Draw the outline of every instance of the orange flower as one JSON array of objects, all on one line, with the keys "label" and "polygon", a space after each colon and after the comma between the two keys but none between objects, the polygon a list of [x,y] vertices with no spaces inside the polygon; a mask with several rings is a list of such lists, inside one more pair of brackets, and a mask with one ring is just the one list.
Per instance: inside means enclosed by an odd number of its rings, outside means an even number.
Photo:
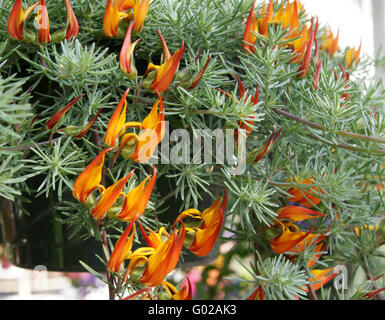
[{"label": "orange flower", "polygon": [[95,207],[91,209],[91,215],[97,220],[101,221],[107,212],[122,194],[121,192],[124,186],[135,170],[132,170],[127,176],[120,179],[112,185],[103,191]]},{"label": "orange flower", "polygon": [[328,32],[322,37],[320,46],[322,50],[323,50],[329,53],[330,56],[334,56],[335,54],[338,50],[338,46],[340,30],[339,29],[335,38],[334,35],[329,25]]},{"label": "orange flower", "polygon": [[66,11],[67,15],[67,21],[68,27],[67,27],[65,39],[71,40],[72,39],[78,35],[79,31],[79,27],[77,19],[72,8],[69,0],[65,0]]},{"label": "orange flower", "polygon": [[201,213],[199,210],[191,209],[184,211],[180,214],[176,220],[176,222],[181,221],[186,218],[191,218],[195,220],[202,221],[200,227],[186,228],[189,233],[194,235],[194,239],[192,243],[188,248],[191,251],[198,256],[205,256],[210,253],[216,241],[222,226],[227,199],[227,193],[225,189],[224,199],[220,195],[213,205],[206,209]]},{"label": "orange flower", "polygon": [[[313,207],[318,205],[321,201],[321,199],[315,196],[313,193],[321,192],[322,194],[322,191],[315,187],[311,187],[311,188],[306,190],[306,191],[299,190],[298,188],[294,187],[290,189],[289,188],[288,193],[292,195],[287,197],[289,201],[299,203],[297,204],[310,208],[308,207]],[[312,177],[299,182],[301,183],[299,184],[314,184],[314,181]],[[294,180],[298,181],[298,177]]]},{"label": "orange flower", "polygon": [[[130,255],[130,261],[125,278],[135,270],[144,270],[139,279],[141,283],[147,286],[156,286],[161,284],[168,273],[169,273],[176,267],[182,248],[186,232],[184,226],[179,232],[176,228],[171,235],[168,235],[162,227],[157,234],[153,233],[152,234],[156,235],[151,243],[152,246],[148,247],[143,247],[136,250]],[[163,242],[161,235],[166,235],[168,239]],[[148,238],[144,231],[143,236]]]},{"label": "orange flower", "polygon": [[254,292],[247,298],[245,299],[248,300],[265,300],[264,294],[262,286],[258,286]]},{"label": "orange flower", "polygon": [[106,153],[113,149],[111,148],[105,150],[98,154],[96,158],[91,162],[79,176],[74,183],[73,190],[73,194],[76,199],[83,203],[86,203],[89,196],[93,190],[99,187],[101,180],[101,176]]},{"label": "orange flower", "polygon": [[285,222],[277,221],[276,226],[280,226],[282,231],[280,235],[270,240],[270,245],[272,249],[275,253],[280,254],[287,252],[295,252],[297,253],[302,252],[305,247],[312,243],[316,244],[321,241],[325,237],[317,234],[312,234],[314,227],[308,232],[301,232],[298,227],[291,222]]},{"label": "orange flower", "polygon": [[84,94],[81,94],[81,95],[77,97],[74,99],[64,107],[54,114],[47,123],[46,125],[48,129],[52,129],[63,117],[71,108],[72,106],[84,96]]},{"label": "orange flower", "polygon": [[327,248],[327,244],[320,243],[320,244],[315,247],[314,250],[314,256],[310,259],[308,261],[307,266],[309,270],[318,262],[323,253],[326,249]]},{"label": "orange flower", "polygon": [[45,0],[39,0],[39,6],[38,13],[36,18],[38,23],[38,41],[41,43],[47,43],[50,41],[51,37],[49,31],[49,20],[48,13]]},{"label": "orange flower", "polygon": [[164,108],[162,98],[158,92],[158,99],[155,103],[151,111],[142,123],[130,122],[125,124],[125,128],[134,127],[140,127],[142,129],[139,135],[132,133],[128,133],[123,136],[120,144],[120,148],[117,155],[121,152],[123,157],[127,159],[128,158],[141,163],[148,161],[152,156],[157,146],[162,140],[164,137],[165,131]]},{"label": "orange flower", "polygon": [[362,41],[361,41],[358,49],[356,50],[354,47],[350,49],[346,52],[345,59],[345,64],[347,68],[350,68],[353,64],[356,65],[358,64],[360,54],[362,45]]},{"label": "orange flower", "polygon": [[80,131],[76,133],[75,138],[79,139],[85,136],[94,124],[97,119],[100,115],[103,109],[101,108],[100,108],[96,115],[85,125],[80,129]]},{"label": "orange flower", "polygon": [[136,230],[135,225],[136,220],[132,220],[130,224],[126,228],[115,245],[115,246],[108,262],[107,267],[109,271],[114,272],[119,272],[122,262],[127,259],[131,251],[132,246],[135,233]]},{"label": "orange flower", "polygon": [[169,282],[165,281],[162,282],[162,285],[170,296],[172,300],[192,300],[192,287],[191,282],[188,276],[186,276],[186,280],[185,285],[181,288],[183,289],[179,290]]},{"label": "orange flower", "polygon": [[256,1],[254,1],[254,2],[249,12],[249,13],[243,37],[243,44],[242,42],[243,50],[247,53],[251,52],[255,53],[254,45],[256,40],[256,36],[251,32],[258,32],[258,25],[255,12],[254,11],[254,6],[255,8]]},{"label": "orange flower", "polygon": [[304,220],[317,218],[320,216],[326,217],[323,213],[313,210],[301,207],[295,206],[287,206],[278,210],[278,214],[277,219],[282,219],[286,218],[291,220],[294,221],[302,221]]},{"label": "orange flower", "polygon": [[313,26],[313,22],[312,20],[311,30],[308,41],[307,40],[305,52],[304,50],[303,55],[303,56],[301,65],[299,69],[299,77],[305,77],[308,73],[311,61],[313,45],[315,41],[318,28],[318,18],[315,26]]},{"label": "orange flower", "polygon": [[107,0],[107,3],[103,21],[103,28],[104,34],[108,37],[117,37],[119,33],[118,27],[121,19],[126,18],[130,15],[122,10],[126,8],[126,3],[123,1],[111,0]]},{"label": "orange flower", "polygon": [[[187,88],[187,90],[192,90],[198,85],[202,78],[206,70],[211,59],[210,55],[207,59],[205,64],[195,76],[191,81],[190,79],[189,85]],[[195,64],[197,64],[198,59],[202,51],[202,48],[197,55],[195,59]]]},{"label": "orange flower", "polygon": [[133,9],[133,19],[135,22],[133,29],[134,32],[139,32],[142,30],[144,21],[146,17],[148,10],[150,2],[150,0],[136,0]]},{"label": "orange flower", "polygon": [[12,9],[8,20],[8,24],[7,26],[9,35],[13,38],[19,40],[25,40],[24,29],[24,23],[39,3],[38,2],[32,5],[24,12],[22,8],[22,0],[15,0],[15,2]]},{"label": "orange flower", "polygon": [[122,129],[124,128],[126,117],[126,111],[127,103],[126,98],[130,89],[127,89],[124,94],[120,101],[111,118],[107,127],[106,133],[104,139],[106,145],[111,147],[115,147],[117,143],[117,139],[123,134]]},{"label": "orange flower", "polygon": [[119,59],[121,71],[126,74],[130,80],[131,80],[135,79],[137,75],[137,71],[134,64],[133,57],[133,53],[136,45],[140,40],[141,39],[137,39],[134,43],[131,43],[131,34],[132,28],[134,24],[134,20],[130,24],[128,29],[126,35],[120,54],[120,59]]},{"label": "orange flower", "polygon": [[173,55],[171,56],[165,40],[159,31],[157,31],[159,37],[161,41],[163,49],[163,58],[164,62],[160,66],[149,63],[146,71],[144,77],[144,87],[148,88],[153,91],[161,93],[165,91],[170,85],[172,81],[184,51],[184,42],[182,38],[181,48],[175,51]]},{"label": "orange flower", "polygon": [[125,196],[125,201],[122,209],[116,217],[119,219],[126,221],[130,221],[136,217],[138,217],[143,214],[144,211],[149,200],[155,184],[157,172],[155,166],[153,166],[153,175],[148,177],[126,195]]},{"label": "orange flower", "polygon": [[[309,279],[309,280],[314,291],[316,291],[320,289],[320,288],[331,280],[339,273],[339,269],[335,270],[335,268],[331,268],[322,270],[315,269],[311,270],[312,278]],[[308,292],[308,288],[301,288],[306,292]]]}]

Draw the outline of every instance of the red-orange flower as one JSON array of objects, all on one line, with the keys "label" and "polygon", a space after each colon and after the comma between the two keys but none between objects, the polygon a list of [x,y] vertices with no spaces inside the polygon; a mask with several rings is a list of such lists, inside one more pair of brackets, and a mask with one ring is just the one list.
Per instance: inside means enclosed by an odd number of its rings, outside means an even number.
[{"label": "red-orange flower", "polygon": [[97,220],[102,220],[105,215],[122,194],[121,192],[123,188],[134,171],[133,169],[127,176],[120,179],[112,185],[103,191],[95,207],[91,209],[91,215]]},{"label": "red-orange flower", "polygon": [[356,65],[358,64],[359,59],[362,45],[362,41],[361,41],[359,46],[358,49],[353,48],[355,47],[348,49],[345,56],[345,64],[347,68],[350,68],[353,64]]},{"label": "red-orange flower", "polygon": [[[307,207],[313,207],[318,205],[321,201],[322,200],[315,195],[313,194],[318,193],[322,193],[323,192],[316,187],[311,187],[308,189],[304,190],[293,187],[287,191],[291,196],[287,196],[289,201],[298,203],[300,205]],[[314,184],[314,180],[312,177],[301,181],[300,184]],[[300,179],[296,178],[295,180],[297,181]]]},{"label": "red-orange flower", "polygon": [[[339,273],[339,269],[333,268],[328,268],[330,269],[318,270],[320,269],[315,269],[311,270],[311,273],[312,277],[308,280],[312,283],[310,285],[314,291],[316,291],[320,289],[320,288],[331,280]],[[308,290],[306,287],[301,289],[305,290],[304,291],[308,292]]]},{"label": "red-orange flower", "polygon": [[15,0],[15,2],[12,9],[8,20],[8,24],[7,26],[9,35],[13,38],[19,40],[25,40],[24,27],[24,23],[28,18],[35,8],[39,3],[38,2],[32,5],[24,11],[23,12],[22,4],[22,0]]},{"label": "red-orange flower", "polygon": [[210,253],[216,241],[222,226],[227,200],[227,193],[225,189],[224,199],[220,195],[213,205],[201,212],[195,209],[190,209],[182,212],[175,221],[181,221],[186,218],[191,218],[194,220],[203,221],[199,227],[186,228],[187,232],[194,236],[194,240],[188,249],[198,256],[205,256]]},{"label": "red-orange flower", "polygon": [[272,249],[275,253],[280,254],[287,252],[293,252],[297,253],[302,252],[305,247],[311,244],[316,244],[322,240],[324,236],[312,233],[314,229],[314,227],[308,232],[299,231],[299,228],[291,222],[282,222],[278,220],[276,226],[281,227],[281,234],[278,236],[270,240],[270,245]]},{"label": "red-orange flower", "polygon": [[48,129],[52,129],[64,116],[72,107],[78,101],[85,95],[83,94],[74,99],[70,102],[64,107],[54,114],[47,123],[46,125]]},{"label": "red-orange flower", "polygon": [[51,37],[49,31],[49,20],[48,13],[45,0],[39,0],[39,7],[37,17],[36,17],[38,25],[38,41],[41,43],[47,43],[50,41]]},{"label": "red-orange flower", "polygon": [[142,123],[132,122],[125,123],[125,128],[133,127],[137,127],[141,128],[139,135],[132,133],[127,133],[122,137],[119,150],[117,155],[121,152],[123,157],[128,158],[141,163],[148,161],[152,156],[157,146],[162,140],[165,134],[165,129],[164,108],[162,98],[158,92],[158,99],[153,106],[151,111],[143,121]]},{"label": "red-orange flower", "polygon": [[136,217],[138,217],[143,214],[144,211],[152,193],[155,184],[157,172],[155,166],[153,166],[153,175],[149,176],[145,179],[136,187],[129,192],[125,197],[125,201],[122,209],[116,217],[121,220],[127,221],[131,221]]},{"label": "red-orange flower", "polygon": [[162,285],[170,296],[172,300],[192,300],[192,287],[191,282],[188,276],[186,276],[186,281],[184,286],[179,290],[169,282],[165,281],[162,282]]},{"label": "red-orange flower", "polygon": [[128,258],[129,254],[130,254],[136,229],[135,226],[135,221],[137,220],[132,220],[130,224],[126,228],[116,243],[107,265],[108,270],[114,272],[119,272],[120,268],[123,261]]},{"label": "red-orange flower", "polygon": [[138,32],[142,30],[145,18],[146,18],[150,2],[150,0],[136,0],[133,9],[133,19],[135,23],[133,27],[133,31]]},{"label": "red-orange flower", "polygon": [[[173,55],[171,56],[164,38],[158,30],[157,32],[159,37],[161,41],[163,49],[163,56],[164,62],[160,66],[149,63],[146,71],[144,77],[145,83],[145,87],[148,87],[150,90],[157,91],[160,93],[164,92],[170,85],[173,79],[184,51],[184,42],[182,38],[181,48],[175,51]],[[148,85],[147,82],[151,82]]]},{"label": "red-orange flower", "polygon": [[332,31],[331,30],[330,25],[327,32],[323,37],[322,37],[320,45],[320,48],[325,51],[329,53],[330,56],[334,56],[337,51],[338,51],[338,47],[339,37],[340,32],[339,29],[335,38],[334,35]]},{"label": "red-orange flower", "polygon": [[[149,247],[143,247],[136,250],[129,256],[130,262],[126,272],[126,278],[134,269],[144,270],[139,279],[141,283],[147,286],[156,286],[161,284],[166,276],[176,267],[182,248],[186,232],[184,225],[181,230],[174,229],[173,233],[170,235],[166,232],[164,228],[161,228],[158,233],[151,232],[152,241],[148,243]],[[147,241],[148,236],[143,230],[143,235]],[[162,236],[166,236],[167,238],[163,243]]]},{"label": "red-orange flower", "polygon": [[121,49],[119,63],[120,61],[120,67],[123,73],[127,75],[130,80],[135,79],[137,75],[137,71],[134,64],[133,57],[133,53],[136,45],[140,40],[141,39],[137,39],[134,43],[131,43],[131,34],[132,28],[134,24],[134,21],[132,21],[127,31],[123,45]]},{"label": "red-orange flower", "polygon": [[67,17],[67,21],[68,27],[67,27],[65,39],[71,40],[72,39],[78,35],[79,31],[79,27],[77,19],[72,8],[69,0],[65,0],[66,11]]},{"label": "red-orange flower", "polygon": [[110,120],[105,134],[104,141],[107,146],[114,147],[117,145],[117,139],[124,133],[123,129],[125,124],[127,103],[126,98],[129,92],[129,89],[127,89],[124,94],[119,103],[112,116]]},{"label": "red-orange flower", "polygon": [[262,286],[258,286],[249,297],[246,298],[246,300],[265,300],[264,294]]},{"label": "red-orange flower", "polygon": [[126,18],[130,15],[128,13],[124,12],[126,8],[124,1],[112,0],[107,0],[107,3],[104,16],[103,23],[103,28],[104,34],[108,37],[117,37],[119,33],[118,27],[120,22],[122,18]]},{"label": "red-orange flower", "polygon": [[73,188],[73,194],[76,199],[83,203],[86,203],[89,196],[93,190],[99,187],[101,180],[101,176],[106,153],[113,149],[111,148],[104,150],[100,153],[92,161],[79,176],[74,183]]},{"label": "red-orange flower", "polygon": [[254,160],[254,162],[257,162],[264,158],[266,154],[270,152],[272,149],[282,131],[282,129],[280,129],[276,134],[274,128],[273,131],[271,135],[267,141],[264,146],[261,150],[256,156]]},{"label": "red-orange flower", "polygon": [[325,217],[323,213],[313,210],[310,209],[297,206],[287,206],[278,210],[278,214],[277,219],[285,219],[283,218],[289,219],[293,221],[301,221],[309,219],[319,218],[320,216]]}]

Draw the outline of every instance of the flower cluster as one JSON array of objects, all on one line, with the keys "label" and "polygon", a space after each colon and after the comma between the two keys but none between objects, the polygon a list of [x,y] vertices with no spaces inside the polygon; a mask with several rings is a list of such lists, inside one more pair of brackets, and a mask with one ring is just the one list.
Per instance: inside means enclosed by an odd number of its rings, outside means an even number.
[{"label": "flower cluster", "polygon": [[57,31],[51,35],[50,32],[49,16],[46,4],[46,0],[40,0],[23,11],[22,0],[15,0],[13,7],[8,20],[8,32],[11,37],[17,40],[34,41],[36,40],[36,36],[33,32],[26,28],[25,23],[32,13],[37,10],[36,18],[38,32],[37,41],[42,44],[50,42],[51,40],[57,42],[65,39],[70,40],[76,37],[79,32],[79,27],[77,19],[72,8],[69,0],[64,0],[67,14],[67,21],[66,28],[63,30]]}]

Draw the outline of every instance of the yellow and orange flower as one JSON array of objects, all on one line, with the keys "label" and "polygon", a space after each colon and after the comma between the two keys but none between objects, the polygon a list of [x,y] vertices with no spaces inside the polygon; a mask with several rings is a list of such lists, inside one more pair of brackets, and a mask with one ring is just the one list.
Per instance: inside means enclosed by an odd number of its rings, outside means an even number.
[{"label": "yellow and orange flower", "polygon": [[[163,227],[156,233],[151,231],[149,237],[141,226],[144,238],[149,246],[139,248],[133,252],[127,257],[130,261],[126,271],[125,280],[127,279],[128,275],[139,272],[142,275],[135,275],[141,283],[149,287],[160,285],[164,280],[165,277],[176,267],[182,248],[186,231],[184,227],[180,230],[175,229],[170,236]],[[166,240],[162,241],[165,236]]]},{"label": "yellow and orange flower", "polygon": [[337,34],[334,38],[334,35],[330,27],[330,25],[327,32],[320,41],[320,48],[325,51],[331,56],[333,57],[338,50],[339,37],[340,31],[338,30]]},{"label": "yellow and orange flower", "polygon": [[157,29],[156,31],[161,41],[163,50],[163,60],[161,65],[155,65],[150,62],[144,75],[144,80],[143,84],[145,88],[148,88],[153,91],[161,93],[165,91],[170,85],[173,79],[184,51],[184,42],[182,38],[181,48],[175,51],[173,55],[170,54],[168,47],[164,38],[160,32]]},{"label": "yellow and orange flower", "polygon": [[134,237],[136,232],[135,223],[136,219],[131,221],[131,222],[126,228],[116,243],[107,265],[108,270],[114,272],[118,272],[120,269],[123,261],[128,258],[128,257],[131,252]]},{"label": "yellow and orange flower", "polygon": [[112,150],[114,150],[111,148],[104,150],[95,157],[92,161],[79,176],[74,183],[73,188],[73,196],[82,203],[86,203],[92,191],[99,187],[102,177],[102,172],[106,153]]},{"label": "yellow and orange flower", "polygon": [[[119,149],[116,156],[117,156],[121,153],[124,158],[133,160],[142,163],[148,161],[152,156],[157,146],[162,140],[165,134],[165,127],[164,108],[162,98],[158,92],[158,99],[153,106],[151,111],[142,122],[126,122],[126,98],[128,91],[127,90],[121,100],[110,120],[104,139],[105,144],[114,148],[117,145],[118,139],[123,135],[121,140]],[[136,127],[141,129],[139,135],[132,133],[125,133],[126,130],[131,127]]]},{"label": "yellow and orange flower", "polygon": [[[312,276],[309,280],[310,281],[310,285],[314,291],[318,290],[335,277],[339,272],[338,268],[330,268],[321,270],[317,269],[314,269],[310,271]],[[308,288],[304,287],[305,288],[301,288],[306,292],[308,292]]]},{"label": "yellow and orange flower", "polygon": [[313,234],[314,227],[308,232],[299,231],[299,229],[294,223],[286,221],[284,222],[278,220],[273,227],[280,227],[281,231],[280,235],[270,240],[270,245],[272,249],[275,253],[280,254],[287,252],[299,253],[302,252],[305,247],[311,244],[316,244],[322,240],[325,236],[317,234]]},{"label": "yellow and orange flower", "polygon": [[8,24],[7,26],[9,35],[13,38],[19,40],[25,40],[24,28],[24,24],[25,22],[36,7],[39,3],[37,2],[29,7],[24,11],[23,12],[22,4],[22,0],[15,0],[15,2],[12,9],[8,20]]},{"label": "yellow and orange flower", "polygon": [[149,176],[145,179],[136,187],[132,190],[125,196],[125,200],[122,209],[115,217],[119,219],[125,221],[131,221],[137,218],[142,215],[146,208],[148,202],[152,193],[155,183],[157,174],[155,166],[153,166],[153,175]]},{"label": "yellow and orange flower", "polygon": [[132,170],[127,176],[122,178],[117,181],[112,185],[105,189],[104,187],[100,185],[99,188],[102,189],[102,193],[95,207],[91,208],[91,214],[96,220],[101,221],[104,217],[108,211],[114,204],[122,194],[122,190],[129,179],[133,175],[134,170]]},{"label": "yellow and orange flower", "polygon": [[65,2],[67,18],[67,28],[66,32],[65,39],[70,40],[74,38],[78,35],[79,31],[79,27],[77,19],[72,8],[69,0],[64,0]]},{"label": "yellow and orange flower", "polygon": [[216,241],[222,226],[227,200],[227,193],[225,189],[224,197],[220,196],[214,203],[213,205],[201,212],[196,209],[189,209],[184,211],[177,217],[176,222],[181,221],[186,218],[191,218],[196,221],[201,221],[201,225],[198,227],[185,227],[190,236],[194,237],[193,242],[189,245],[188,249],[198,256],[205,256],[209,254],[213,247]]},{"label": "yellow and orange flower", "polygon": [[139,32],[142,30],[144,22],[148,12],[150,1],[151,0],[136,0],[133,9],[133,14],[132,12],[133,17],[133,21],[135,21],[135,23],[133,27],[133,31],[135,32]]},{"label": "yellow and orange flower", "polygon": [[119,23],[124,19],[130,20],[134,23],[132,31],[136,32],[140,32],[142,30],[144,22],[148,12],[150,0],[107,0],[107,3],[103,21],[103,28],[104,34],[108,37],[118,37],[120,32],[119,31]]},{"label": "yellow and orange flower", "polygon": [[119,63],[120,61],[120,67],[123,73],[125,73],[128,77],[131,80],[135,79],[137,75],[137,71],[135,65],[134,66],[133,53],[136,45],[140,40],[141,39],[137,39],[134,43],[131,43],[131,33],[134,23],[134,21],[132,21],[127,31],[125,39],[121,49]]},{"label": "yellow and orange flower", "polygon": [[353,65],[357,66],[360,56],[360,54],[362,46],[362,41],[361,41],[359,46],[358,49],[353,48],[355,47],[348,49],[345,56],[345,64],[347,68],[349,68]]},{"label": "yellow and orange flower", "polygon": [[282,39],[286,41],[286,46],[292,49],[293,55],[292,63],[300,63],[302,60],[306,50],[311,50],[311,40],[313,36],[311,34],[311,29],[306,25],[301,26],[299,19],[299,10],[301,9],[301,5],[298,0],[294,0],[292,3],[288,0],[285,5],[281,5],[276,13],[274,15],[273,0],[270,0],[267,9],[264,5],[260,12],[261,18],[257,19],[254,11],[255,1],[252,6],[249,13],[243,37],[243,48],[246,53],[250,52],[255,53],[254,45],[256,41],[256,36],[252,33],[257,33],[264,37],[268,37],[269,25],[273,24],[277,25],[280,24],[282,28],[287,30],[286,36]]},{"label": "yellow and orange flower", "polygon": [[38,12],[36,17],[38,25],[38,41],[41,43],[48,43],[51,39],[49,25],[49,18],[45,0],[39,0]]},{"label": "yellow and orange flower", "polygon": [[186,276],[186,278],[185,285],[179,290],[173,285],[166,281],[162,281],[162,285],[170,296],[172,300],[192,300],[192,287],[191,282],[188,276]]},{"label": "yellow and orange flower", "polygon": [[[321,201],[321,199],[314,194],[321,193],[323,192],[316,187],[310,187],[309,189],[303,190],[299,190],[297,187],[290,188],[287,192],[292,196],[288,196],[288,200],[291,202],[295,202],[300,205],[307,207],[313,207],[318,205]],[[314,184],[314,178],[309,178],[301,181],[300,184]],[[294,179],[298,182],[300,180],[297,178]]]},{"label": "yellow and orange flower", "polygon": [[278,210],[278,214],[277,219],[289,219],[293,221],[303,221],[309,219],[319,218],[320,216],[325,217],[327,217],[323,213],[313,210],[310,209],[297,206],[287,206]]},{"label": "yellow and orange flower", "polygon": [[124,18],[128,18],[129,14],[125,12],[126,11],[122,9],[128,9],[122,1],[116,0],[107,0],[107,3],[103,20],[103,31],[106,37],[116,37],[120,34],[118,29],[120,21]]}]

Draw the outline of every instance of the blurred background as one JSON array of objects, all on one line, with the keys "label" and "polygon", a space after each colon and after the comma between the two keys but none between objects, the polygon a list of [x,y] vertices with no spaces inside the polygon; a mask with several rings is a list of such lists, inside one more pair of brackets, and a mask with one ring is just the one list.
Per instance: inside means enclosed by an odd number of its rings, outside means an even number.
[{"label": "blurred background", "polygon": [[[23,269],[12,265],[8,262],[4,246],[0,245],[0,300],[35,299],[85,300],[90,299],[95,300],[108,298],[108,291],[106,285],[93,276],[87,273],[70,273],[50,272],[43,266],[36,266],[34,270]],[[301,0],[308,13],[319,18],[320,24],[325,25],[329,24],[334,34],[340,31],[340,47],[358,47],[362,40],[362,49],[361,54],[374,57],[385,44],[385,0],[324,0],[320,1],[310,0]],[[223,265],[223,253],[220,258],[209,266],[192,268],[190,272],[190,278],[201,299],[204,293],[198,291],[207,288],[218,288],[225,283],[218,283],[218,276]],[[176,271],[172,273],[176,281],[183,276]],[[220,249],[222,253],[227,251],[226,245]],[[378,77],[384,77],[382,73],[376,72]],[[232,285],[226,282],[227,286]]]}]

